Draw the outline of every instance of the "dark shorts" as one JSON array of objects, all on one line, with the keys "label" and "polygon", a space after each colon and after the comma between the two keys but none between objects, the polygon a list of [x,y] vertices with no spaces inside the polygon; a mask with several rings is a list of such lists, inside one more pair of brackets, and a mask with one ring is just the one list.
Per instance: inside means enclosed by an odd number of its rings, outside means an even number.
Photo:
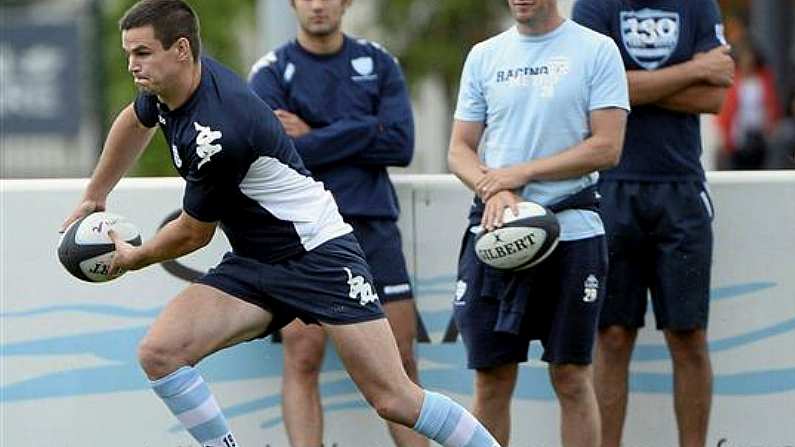
[{"label": "dark shorts", "polygon": [[[540,340],[544,350],[542,360],[552,364],[590,364],[592,357],[592,351],[600,308],[603,301],[607,262],[605,238],[601,236],[582,240],[561,242],[552,254],[541,263],[527,270],[514,273],[495,270],[480,263],[474,252],[474,235],[467,231],[462,244],[454,309],[455,319],[467,350],[469,369],[480,369],[527,361],[530,340]],[[503,318],[516,317],[515,333],[494,330]],[[514,306],[507,303],[519,303],[525,312],[517,314],[504,311]]]},{"label": "dark shorts", "polygon": [[708,320],[710,277],[713,243],[711,223],[713,216],[712,202],[704,184],[700,182],[676,182],[664,183],[621,181],[607,181],[600,184],[602,218],[607,231],[610,265],[606,301],[601,314],[600,327],[614,325],[635,328],[643,326],[650,291],[657,329],[686,330],[706,328]]},{"label": "dark shorts", "polygon": [[354,233],[365,255],[366,260],[370,267],[381,302],[386,303],[413,298],[411,285],[402,248],[401,236],[396,221],[384,219],[345,217],[346,221],[354,227]]},{"label": "dark shorts", "polygon": [[385,317],[372,284],[373,280],[359,245],[351,233],[331,240],[300,256],[273,264],[269,264],[227,253],[220,264],[198,279],[196,282],[213,287],[271,312],[275,318],[261,337],[274,332],[298,317],[306,323],[348,324],[367,321]]}]

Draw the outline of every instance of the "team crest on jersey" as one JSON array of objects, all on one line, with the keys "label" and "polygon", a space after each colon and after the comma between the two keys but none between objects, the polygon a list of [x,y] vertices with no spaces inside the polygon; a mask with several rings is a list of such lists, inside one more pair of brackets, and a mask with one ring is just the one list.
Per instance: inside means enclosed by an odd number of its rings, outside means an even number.
[{"label": "team crest on jersey", "polygon": [[456,284],[455,296],[454,301],[454,305],[459,306],[463,306],[467,304],[464,298],[466,293],[467,287],[467,283],[462,280],[458,280]]},{"label": "team crest on jersey", "polygon": [[194,122],[194,126],[198,134],[196,138],[196,152],[201,160],[198,165],[197,169],[199,169],[205,164],[210,161],[212,156],[218,153],[222,150],[222,146],[219,144],[213,144],[222,137],[222,132],[211,129],[209,126],[203,126],[197,122]]},{"label": "team crest on jersey", "polygon": [[370,80],[374,79],[378,76],[373,73],[374,68],[373,59],[367,56],[356,58],[351,60],[351,65],[358,75],[351,78],[356,81]]},{"label": "team crest on jersey", "polygon": [[621,11],[620,16],[622,41],[627,52],[637,64],[648,70],[656,69],[669,59],[677,47],[680,34],[681,19],[678,13],[645,8],[638,11]]}]

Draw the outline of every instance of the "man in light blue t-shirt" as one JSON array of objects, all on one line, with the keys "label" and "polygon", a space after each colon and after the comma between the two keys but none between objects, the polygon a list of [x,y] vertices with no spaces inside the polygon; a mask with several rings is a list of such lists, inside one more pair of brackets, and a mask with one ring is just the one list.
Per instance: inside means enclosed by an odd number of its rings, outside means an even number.
[{"label": "man in light blue t-shirt", "polygon": [[[629,103],[626,77],[619,51],[612,40],[559,16],[556,0],[539,0],[531,4],[508,0],[516,26],[473,47],[464,65],[448,156],[450,168],[476,195],[459,262],[455,317],[468,352],[468,366],[476,370],[474,412],[502,444],[507,446],[510,430],[510,399],[517,379],[519,363],[527,360],[530,340],[540,340],[544,349],[542,359],[548,363],[551,381],[560,402],[563,446],[599,446],[599,415],[591,377],[591,355],[598,316],[604,296],[607,256],[603,225],[598,212],[597,171],[619,163]],[[525,199],[541,203],[556,212],[561,226],[561,241],[555,252],[538,266],[516,273],[497,271],[482,264],[474,255],[474,242],[479,225],[487,232],[501,225],[503,211]]]}]

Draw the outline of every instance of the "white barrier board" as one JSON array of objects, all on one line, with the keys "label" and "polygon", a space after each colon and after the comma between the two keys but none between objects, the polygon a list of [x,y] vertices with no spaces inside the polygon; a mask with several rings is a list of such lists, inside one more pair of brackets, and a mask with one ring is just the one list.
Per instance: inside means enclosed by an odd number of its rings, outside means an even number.
[{"label": "white barrier board", "polygon": [[[159,311],[187,282],[157,265],[106,284],[86,284],[72,278],[56,261],[57,228],[79,199],[85,180],[0,181],[0,445],[19,447],[89,446],[150,447],[195,445],[150,390],[136,360],[136,344]],[[716,212],[710,339],[715,378],[715,392],[708,445],[716,447],[795,447],[795,173],[722,173],[710,175]],[[472,373],[466,369],[463,344],[453,341],[450,323],[456,260],[471,194],[450,176],[395,176],[404,213],[400,222],[422,319],[429,340],[418,345],[423,385],[449,394],[468,405],[472,395]],[[242,446],[287,446],[280,411],[281,347],[269,340],[241,344],[207,359],[198,367],[219,399]],[[640,337],[631,368],[631,393],[624,446],[629,447],[670,447],[677,444],[671,397],[672,380],[670,361],[663,343],[650,318]],[[359,396],[331,349],[323,367],[321,388],[325,408],[326,446],[392,446],[384,426]],[[559,447],[558,410],[537,345],[532,347],[531,361],[522,367],[514,401],[512,445],[519,447]],[[109,209],[137,222],[145,238],[151,237],[167,216],[180,208],[182,181],[175,179],[125,179],[110,197]],[[215,263],[227,247],[220,232],[209,248],[188,257],[172,268],[202,271]]]}]

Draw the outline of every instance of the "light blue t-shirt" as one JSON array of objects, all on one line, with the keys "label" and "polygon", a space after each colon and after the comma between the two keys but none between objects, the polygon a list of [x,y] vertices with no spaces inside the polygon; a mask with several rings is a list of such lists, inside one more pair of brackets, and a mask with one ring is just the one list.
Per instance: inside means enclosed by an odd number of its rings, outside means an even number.
[{"label": "light blue t-shirt", "polygon": [[[629,110],[627,79],[620,53],[612,39],[565,19],[559,27],[543,35],[529,36],[521,35],[515,27],[474,46],[468,55],[463,70],[455,120],[483,122],[485,127],[480,146],[480,157],[489,168],[501,168],[559,153],[579,143],[590,136],[589,111],[613,107]],[[528,183],[520,192],[524,198],[546,205],[552,204],[597,182],[598,174],[594,172],[585,176],[557,181],[541,181]],[[604,228],[597,213],[581,210],[567,210],[558,214],[561,227],[561,240],[577,240],[604,234]]]}]

